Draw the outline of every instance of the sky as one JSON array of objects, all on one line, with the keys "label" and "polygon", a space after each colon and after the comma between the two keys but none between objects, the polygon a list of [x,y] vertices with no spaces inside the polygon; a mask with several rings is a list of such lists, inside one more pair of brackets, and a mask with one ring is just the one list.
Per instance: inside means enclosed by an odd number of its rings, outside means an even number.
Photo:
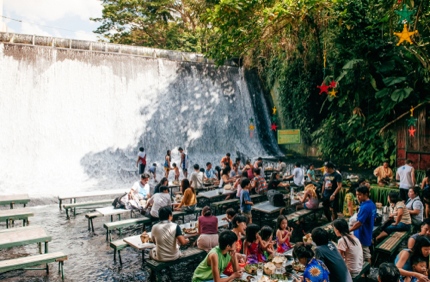
[{"label": "sky", "polygon": [[91,21],[90,18],[97,18],[101,16],[102,12],[101,0],[4,0],[0,0],[0,7],[3,1],[3,16],[8,18],[0,18],[0,22],[5,23],[8,32],[36,35],[49,36],[85,40],[97,41],[99,35],[92,32],[101,24],[96,22]]}]

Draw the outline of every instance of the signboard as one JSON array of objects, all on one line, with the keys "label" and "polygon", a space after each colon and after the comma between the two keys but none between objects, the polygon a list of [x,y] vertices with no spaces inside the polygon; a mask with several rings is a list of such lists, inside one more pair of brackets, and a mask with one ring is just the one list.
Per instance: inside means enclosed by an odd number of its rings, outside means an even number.
[{"label": "signboard", "polygon": [[300,129],[288,129],[286,130],[278,130],[277,133],[278,140],[278,144],[296,144],[301,143],[300,133]]}]

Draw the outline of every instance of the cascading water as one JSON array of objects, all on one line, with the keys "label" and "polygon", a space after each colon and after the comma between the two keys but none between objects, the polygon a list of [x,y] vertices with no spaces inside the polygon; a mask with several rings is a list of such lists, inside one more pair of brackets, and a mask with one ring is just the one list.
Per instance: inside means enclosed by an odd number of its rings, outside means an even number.
[{"label": "cascading water", "polygon": [[[268,113],[257,78],[243,73],[240,68],[232,66],[217,67],[205,62],[190,62],[119,54],[6,43],[0,43],[0,127],[2,133],[0,139],[0,194],[27,192],[32,196],[54,196],[64,192],[72,192],[127,187],[136,179],[137,171],[135,166],[137,147],[144,146],[148,156],[148,163],[158,162],[158,172],[162,175],[162,163],[167,150],[172,148],[174,161],[178,161],[177,147],[184,147],[189,155],[191,162],[202,165],[208,161],[218,164],[220,158],[230,151],[234,158],[238,154],[249,157],[261,155],[277,155],[281,154],[269,126]],[[249,118],[255,119],[254,139],[249,137]]]}]

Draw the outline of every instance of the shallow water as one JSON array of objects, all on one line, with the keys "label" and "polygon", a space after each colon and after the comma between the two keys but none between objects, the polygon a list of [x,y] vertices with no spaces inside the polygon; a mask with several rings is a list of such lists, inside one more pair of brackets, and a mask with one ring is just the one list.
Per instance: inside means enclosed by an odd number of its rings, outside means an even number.
[{"label": "shallow water", "polygon": [[[123,261],[123,268],[119,268],[119,262],[114,263],[113,258],[113,252],[105,238],[105,230],[102,224],[111,220],[107,217],[102,217],[94,220],[95,236],[87,230],[87,220],[85,217],[86,210],[76,210],[79,214],[74,218],[67,220],[64,211],[60,212],[58,204],[51,204],[49,205],[28,207],[34,211],[35,216],[30,218],[30,225],[39,225],[44,227],[51,236],[53,240],[48,244],[49,252],[61,251],[68,255],[68,259],[64,264],[64,269],[65,281],[149,281],[148,276],[148,272],[140,269],[141,263],[141,254],[131,248],[126,249],[121,252]],[[57,263],[50,263],[49,266],[50,271],[48,275],[44,270],[36,271],[14,271],[2,274],[0,276],[0,281],[61,281],[61,276],[58,272],[58,267]],[[31,255],[36,255],[38,251],[37,243],[27,246],[7,249],[0,251],[0,260],[22,256]],[[140,229],[134,230],[127,230],[124,235],[128,236],[140,234]],[[22,225],[21,221],[18,221],[15,228],[20,228]],[[118,234],[113,234],[113,240],[119,239]],[[4,223],[1,223],[0,228],[6,228]]]}]

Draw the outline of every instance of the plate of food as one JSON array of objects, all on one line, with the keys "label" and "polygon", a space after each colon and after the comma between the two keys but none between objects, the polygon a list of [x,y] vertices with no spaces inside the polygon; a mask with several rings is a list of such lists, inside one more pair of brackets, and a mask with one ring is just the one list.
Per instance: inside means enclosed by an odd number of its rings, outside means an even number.
[{"label": "plate of food", "polygon": [[304,272],[305,268],[306,267],[302,264],[298,262],[294,262],[292,265],[293,269],[298,272]]},{"label": "plate of food", "polygon": [[184,233],[189,234],[194,234],[198,233],[198,232],[197,228],[184,228],[183,231]]},{"label": "plate of food", "polygon": [[269,262],[265,264],[264,263],[264,267],[263,269],[265,274],[270,275],[274,274],[274,273],[276,269],[276,267],[274,263],[273,262]]},{"label": "plate of food", "polygon": [[247,264],[244,268],[245,272],[252,275],[257,273],[257,268],[258,268],[257,264]]}]

